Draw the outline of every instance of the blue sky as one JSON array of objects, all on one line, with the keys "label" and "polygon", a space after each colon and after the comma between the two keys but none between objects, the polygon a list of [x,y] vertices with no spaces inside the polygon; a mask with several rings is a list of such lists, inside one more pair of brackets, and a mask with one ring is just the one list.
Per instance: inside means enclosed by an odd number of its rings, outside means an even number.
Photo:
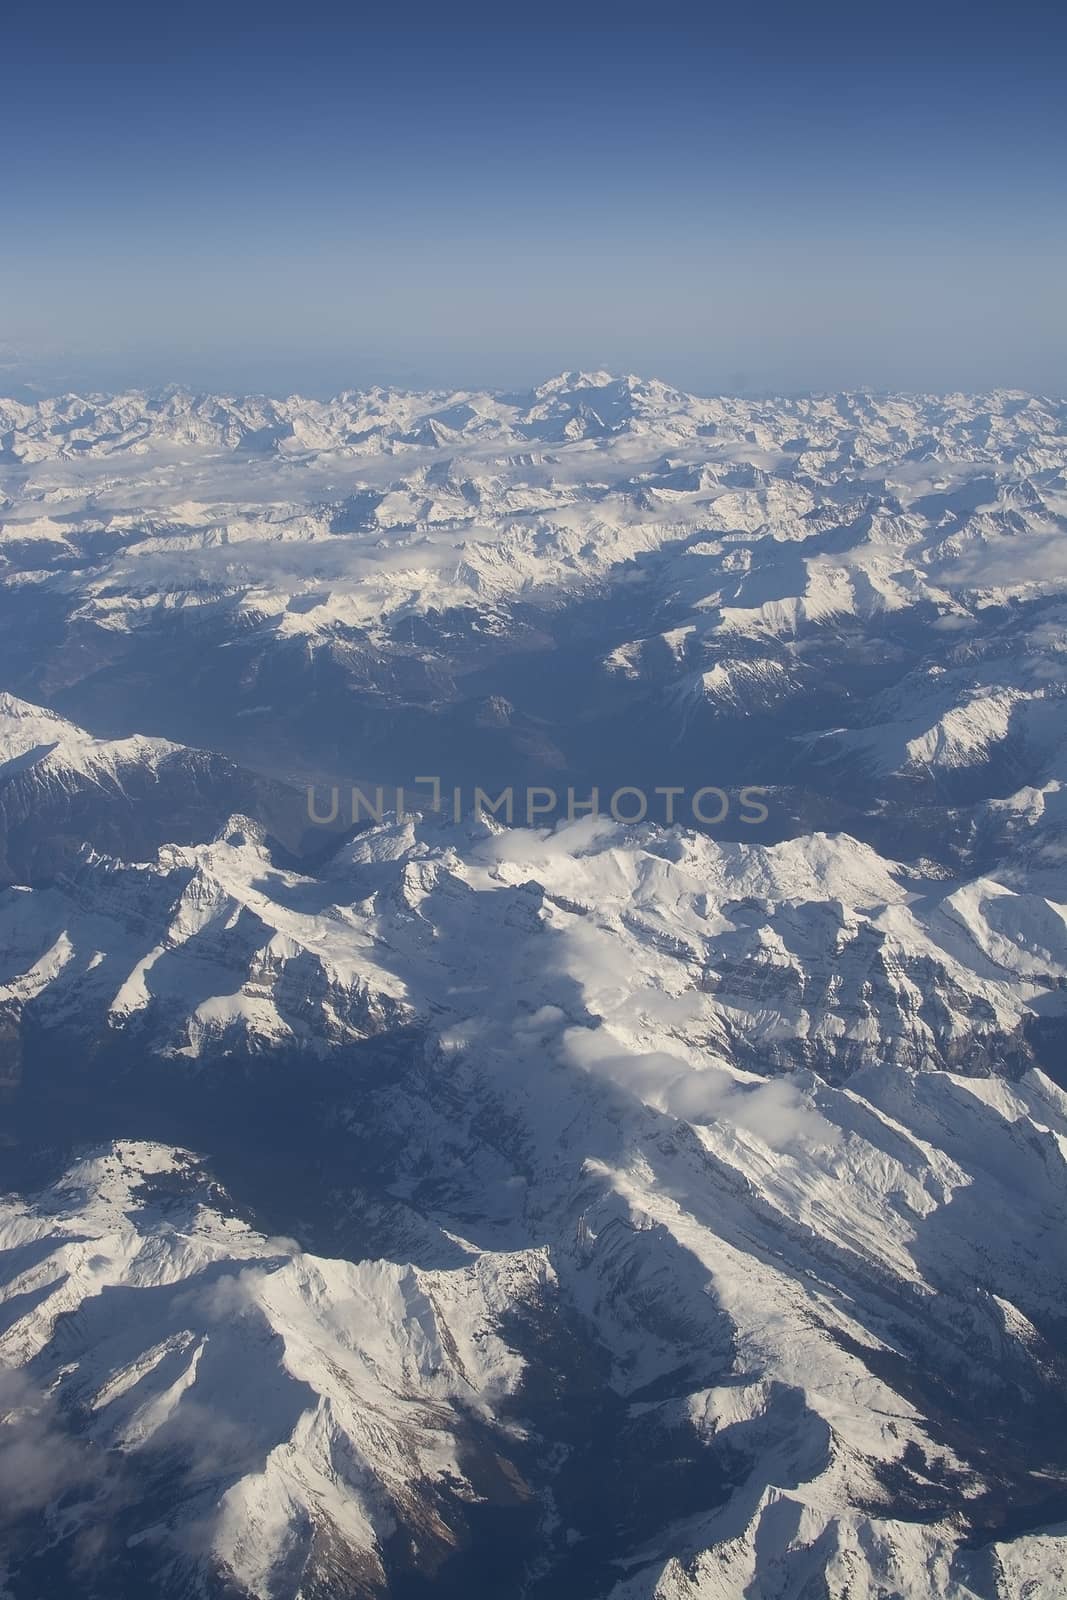
[{"label": "blue sky", "polygon": [[395,15],[320,5],[99,6],[17,7],[6,27],[0,192],[0,335],[12,378],[328,391],[373,380],[514,386],[580,364],[654,373],[701,390],[1013,385],[1067,392],[1066,26],[1062,8],[931,5],[706,7],[409,8]]}]

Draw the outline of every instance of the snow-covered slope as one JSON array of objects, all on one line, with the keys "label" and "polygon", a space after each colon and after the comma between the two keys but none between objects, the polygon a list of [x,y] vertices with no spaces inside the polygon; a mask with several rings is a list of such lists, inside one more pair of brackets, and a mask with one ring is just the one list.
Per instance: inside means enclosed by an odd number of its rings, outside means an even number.
[{"label": "snow-covered slope", "polygon": [[[186,1153],[151,1144],[116,1143],[82,1160],[32,1203],[0,1207],[0,1245],[14,1269],[3,1295],[13,1313],[0,1340],[0,1358],[15,1374],[0,1380],[0,1473],[9,1481],[21,1456],[28,1456],[13,1509],[27,1513],[45,1508],[60,1541],[79,1528],[97,1527],[96,1572],[130,1566],[145,1582],[174,1580],[175,1571],[221,1573],[250,1593],[292,1592],[310,1572],[351,1596],[383,1594],[389,1569],[415,1563],[431,1570],[467,1533],[462,1505],[489,1482],[520,1501],[528,1492],[505,1456],[522,1434],[494,1414],[516,1389],[523,1364],[498,1331],[502,1312],[538,1305],[552,1276],[544,1252],[470,1254],[450,1271],[428,1272],[389,1262],[352,1263],[306,1256],[289,1240],[264,1238],[239,1219]],[[21,1296],[33,1299],[33,1315],[22,1314]]]},{"label": "snow-covered slope", "polygon": [[[565,372],[528,394],[352,392],[327,402],[139,393],[0,407],[0,1131],[0,1576],[4,1600],[68,1593],[222,1600],[1059,1600],[1067,1583],[1067,1068],[1067,595],[1067,406],[1024,394],[701,399],[646,378]],[[474,786],[763,786],[769,815],[763,829],[584,820],[542,830],[432,814],[380,820],[345,837],[284,815],[279,790],[254,774],[320,784]]]},{"label": "snow-covered slope", "polygon": [[[236,816],[212,845],[165,848],[155,861],[129,866],[88,851],[59,885],[34,892],[12,887],[0,898],[3,1004],[93,1035],[101,1029],[145,1030],[154,1050],[196,1055],[234,1041],[321,1047],[407,1022],[453,1016],[462,1027],[501,1001],[509,1017],[519,1004],[535,1012],[573,986],[599,1016],[609,995],[636,1038],[680,1038],[710,1066],[732,1061],[761,1070],[812,1065],[836,1078],[872,1060],[913,1067],[1020,1068],[1030,1059],[1027,1023],[1067,1014],[1067,905],[987,877],[965,882],[926,875],[884,859],[854,838],[816,834],[769,847],[719,843],[699,835],[588,819],[547,834],[480,823],[456,828],[431,817],[373,826],[339,851],[314,879],[274,865],[255,823]],[[487,959],[519,975],[500,996],[485,973],[477,984],[459,980],[456,969],[478,959],[467,947],[466,927],[482,929]],[[434,943],[450,954],[426,963]]]},{"label": "snow-covered slope", "polygon": [[[329,1562],[361,1593],[385,1594],[400,1522],[420,1569],[469,1546],[463,1503],[498,1504],[474,1459],[486,1452],[524,1512],[522,1558],[500,1593],[742,1596],[758,1568],[762,1593],[798,1598],[817,1572],[840,1600],[861,1582],[913,1595],[994,1597],[1003,1559],[1034,1564],[1030,1543],[1007,1537],[1009,1503],[1036,1529],[1062,1497],[1060,1307],[1067,1284],[1067,1100],[1019,1043],[1025,1018],[1061,1005],[1067,956],[1064,907],[990,881],[928,884],[850,839],[816,835],[766,849],[590,820],[553,833],[387,822],[356,837],[315,878],[273,866],[251,823],[237,819],[212,846],[163,851],[158,863],[128,868],[91,857],[64,888],[7,892],[3,909],[8,1025],[83,1042],[104,1098],[113,1091],[100,1038],[135,1038],[136,1073],[172,1076],[189,1055],[202,1063],[179,1091],[187,1126],[210,1079],[245,1058],[240,1136],[301,1161],[310,1132],[346,1255],[372,1227],[374,1266],[320,1261],[217,1216],[219,1198],[174,1217],[136,1199],[143,1165],[188,1172],[184,1158],[129,1145],[92,1158],[50,1190],[9,1207],[6,1353],[48,1397],[45,1415],[75,1448],[154,1458],[220,1406],[229,1455],[186,1485],[167,1516],[142,1498],[130,1512],[160,1563],[173,1542],[258,1596],[313,1592]],[[676,1496],[649,1501],[620,1526],[581,1485],[591,1463],[542,1385],[555,1362],[557,1394],[586,1409],[591,1358],[605,1388],[585,1422],[612,1460],[687,1464]],[[384,1053],[290,1143],[251,1111],[258,1074],[272,1094],[313,1096],[317,1061],[370,1036]],[[47,1539],[63,1542],[93,1512],[73,1486],[46,1513]],[[26,1059],[39,1093],[66,1093],[46,1055]],[[240,1433],[252,1370],[260,1397],[251,1441]],[[226,1170],[228,1142],[209,1118],[200,1127]],[[358,1303],[373,1332],[340,1334]],[[107,1307],[116,1291],[134,1295],[118,1324]],[[983,1427],[968,1421],[974,1389],[983,1391]],[[809,1057],[828,1071],[774,1072]],[[1008,1432],[988,1451],[990,1418]],[[956,1058],[974,1077],[935,1069]]]},{"label": "snow-covered slope", "polygon": [[300,814],[295,795],[242,771],[224,756],[138,735],[116,739],[95,738],[55,712],[0,692],[0,880],[25,884],[53,878],[71,865],[84,844],[129,855],[154,849],[167,840],[200,838],[219,826],[229,812],[252,808],[271,821],[281,835],[291,831]]}]

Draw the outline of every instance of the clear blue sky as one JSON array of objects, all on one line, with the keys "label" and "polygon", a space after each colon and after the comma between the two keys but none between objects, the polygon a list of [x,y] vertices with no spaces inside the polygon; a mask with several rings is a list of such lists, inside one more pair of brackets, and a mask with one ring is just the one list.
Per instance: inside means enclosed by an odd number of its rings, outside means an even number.
[{"label": "clear blue sky", "polygon": [[8,346],[8,376],[324,391],[374,380],[513,386],[579,364],[657,374],[697,389],[1018,386],[1067,392],[1066,8],[1052,5],[792,5],[677,7],[408,8],[393,13],[318,5],[71,6],[18,6],[5,25],[0,194],[0,346]]}]

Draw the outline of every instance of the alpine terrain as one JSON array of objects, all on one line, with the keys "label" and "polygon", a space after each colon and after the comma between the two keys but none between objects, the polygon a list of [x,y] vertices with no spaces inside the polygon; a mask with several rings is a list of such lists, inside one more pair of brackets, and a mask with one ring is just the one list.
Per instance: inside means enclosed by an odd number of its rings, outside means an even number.
[{"label": "alpine terrain", "polygon": [[143,392],[0,402],[0,1595],[5,1600],[707,1600],[1058,1600],[1067,1587],[1067,402],[1021,393],[699,398],[654,380],[570,371],[528,393],[352,391],[327,401]]}]

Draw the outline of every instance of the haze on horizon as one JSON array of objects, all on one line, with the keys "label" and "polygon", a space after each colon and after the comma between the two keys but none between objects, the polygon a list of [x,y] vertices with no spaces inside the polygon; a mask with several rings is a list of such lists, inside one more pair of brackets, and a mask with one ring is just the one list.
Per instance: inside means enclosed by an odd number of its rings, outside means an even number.
[{"label": "haze on horizon", "polygon": [[193,6],[172,14],[110,3],[90,11],[64,1],[47,15],[19,6],[7,28],[8,82],[0,118],[8,158],[1,186],[6,248],[0,260],[0,388],[143,384],[327,393],[367,382],[516,388],[579,365],[656,375],[696,390],[1013,388],[1067,392],[1064,12],[1029,0],[1009,14],[988,5],[765,7],[751,17],[720,7],[541,9],[513,16],[470,5],[447,14],[417,6],[400,18],[329,6]]}]

